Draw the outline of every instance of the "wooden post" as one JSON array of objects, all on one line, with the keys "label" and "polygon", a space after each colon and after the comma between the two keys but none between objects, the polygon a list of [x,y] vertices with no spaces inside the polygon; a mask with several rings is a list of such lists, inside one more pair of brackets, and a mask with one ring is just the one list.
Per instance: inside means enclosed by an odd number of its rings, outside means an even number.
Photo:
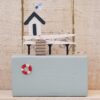
[{"label": "wooden post", "polygon": [[[75,25],[74,27],[75,23],[75,17],[74,14],[75,16],[75,12],[74,9],[75,9],[74,6],[74,0],[72,0],[72,34],[75,34]],[[72,54],[76,53],[75,52],[75,45],[73,45],[72,48]],[[75,37],[72,37],[72,41],[75,42]]]}]

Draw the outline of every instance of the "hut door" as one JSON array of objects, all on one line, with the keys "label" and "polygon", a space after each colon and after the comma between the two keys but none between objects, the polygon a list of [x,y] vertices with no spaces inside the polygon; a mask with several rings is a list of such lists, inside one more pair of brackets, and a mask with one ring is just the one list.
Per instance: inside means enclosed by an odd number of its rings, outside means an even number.
[{"label": "hut door", "polygon": [[37,29],[36,24],[33,24],[33,35],[37,35]]}]

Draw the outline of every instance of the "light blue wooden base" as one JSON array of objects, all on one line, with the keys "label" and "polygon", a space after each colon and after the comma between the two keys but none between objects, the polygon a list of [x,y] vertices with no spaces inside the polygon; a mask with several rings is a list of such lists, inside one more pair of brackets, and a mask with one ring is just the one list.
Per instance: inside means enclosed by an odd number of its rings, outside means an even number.
[{"label": "light blue wooden base", "polygon": [[[88,74],[87,57],[85,56],[13,56],[12,59],[12,82],[13,96],[87,96],[88,90]],[[31,64],[33,68],[33,70],[31,74],[27,75],[23,75],[21,71],[21,65],[26,64]]]}]

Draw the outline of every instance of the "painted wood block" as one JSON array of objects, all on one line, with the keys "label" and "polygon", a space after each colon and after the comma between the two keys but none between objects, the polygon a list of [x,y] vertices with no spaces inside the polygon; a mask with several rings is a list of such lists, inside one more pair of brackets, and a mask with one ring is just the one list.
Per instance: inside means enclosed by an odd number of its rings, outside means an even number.
[{"label": "painted wood block", "polygon": [[[87,96],[88,88],[88,74],[87,57],[85,56],[14,56],[12,59],[12,69],[13,81],[12,86],[13,92],[13,96]],[[29,64],[31,65],[33,70],[32,71],[30,74],[25,75],[22,73],[21,66],[24,64]]]}]

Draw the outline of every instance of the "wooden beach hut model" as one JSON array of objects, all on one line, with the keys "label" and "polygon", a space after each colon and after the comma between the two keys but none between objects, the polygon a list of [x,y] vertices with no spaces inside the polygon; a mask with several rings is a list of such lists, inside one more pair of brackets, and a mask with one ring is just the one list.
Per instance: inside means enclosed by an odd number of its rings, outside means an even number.
[{"label": "wooden beach hut model", "polygon": [[29,35],[33,35],[31,36],[37,35],[41,35],[41,24],[45,24],[45,21],[35,12],[33,12],[27,19],[24,23],[24,25],[28,25],[29,29]]}]

